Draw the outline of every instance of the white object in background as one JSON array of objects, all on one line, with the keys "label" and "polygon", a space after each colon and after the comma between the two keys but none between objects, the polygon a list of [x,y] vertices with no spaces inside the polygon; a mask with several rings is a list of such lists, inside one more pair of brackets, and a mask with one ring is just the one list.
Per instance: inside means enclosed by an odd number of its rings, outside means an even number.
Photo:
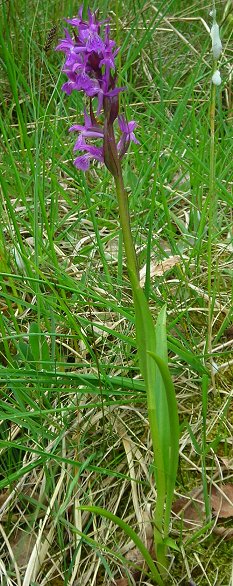
[{"label": "white object in background", "polygon": [[222,80],[221,79],[220,71],[218,70],[216,70],[213,75],[212,78],[212,83],[217,86],[221,85]]},{"label": "white object in background", "polygon": [[24,272],[26,269],[25,264],[22,258],[21,254],[15,246],[14,249],[14,254],[15,260],[17,267],[19,270]]}]

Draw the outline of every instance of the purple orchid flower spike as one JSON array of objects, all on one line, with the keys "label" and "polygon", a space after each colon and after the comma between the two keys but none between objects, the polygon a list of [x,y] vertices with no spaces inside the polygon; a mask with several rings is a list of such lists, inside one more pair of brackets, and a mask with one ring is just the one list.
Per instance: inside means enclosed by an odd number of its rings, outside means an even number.
[{"label": "purple orchid flower spike", "polygon": [[[114,41],[110,39],[110,28],[106,21],[97,21],[97,12],[92,12],[88,8],[88,20],[83,20],[83,5],[78,12],[78,16],[65,20],[76,29],[73,38],[65,28],[65,38],[59,42],[56,50],[64,52],[66,57],[63,71],[69,79],[62,85],[62,90],[69,95],[75,90],[81,91],[88,97],[90,105],[90,115],[84,110],[84,125],[75,124],[68,130],[79,132],[74,149],[86,152],[76,158],[74,163],[77,168],[85,171],[89,168],[91,159],[103,162],[114,176],[118,176],[120,172],[120,160],[128,149],[130,142],[138,143],[134,133],[136,122],[132,121],[127,123],[125,117],[119,116],[119,93],[126,89],[117,85],[117,80],[115,59],[119,51]],[[113,125],[117,117],[120,130],[122,134],[118,143],[116,143]],[[102,122],[97,121],[93,112],[93,99],[97,100],[97,116],[102,116]],[[85,142],[97,139],[102,140],[102,147],[90,145]],[[102,26],[104,26],[103,35],[101,33]]]}]

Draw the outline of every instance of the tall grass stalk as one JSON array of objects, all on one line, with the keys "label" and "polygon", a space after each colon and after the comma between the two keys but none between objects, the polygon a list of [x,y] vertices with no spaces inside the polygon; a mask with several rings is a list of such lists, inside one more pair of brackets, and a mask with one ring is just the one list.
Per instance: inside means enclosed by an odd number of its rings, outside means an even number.
[{"label": "tall grass stalk", "polygon": [[216,166],[215,143],[215,122],[216,100],[216,86],[220,85],[221,79],[219,72],[217,69],[217,62],[221,54],[222,47],[219,35],[219,29],[216,20],[216,15],[215,0],[213,0],[213,8],[212,12],[213,18],[213,23],[211,31],[213,59],[213,73],[211,86],[210,103],[210,159],[209,182],[209,197],[208,220],[208,240],[207,247],[208,269],[208,283],[207,287],[209,300],[208,303],[208,321],[207,344],[207,350],[210,362],[211,377],[213,389],[215,390],[215,373],[212,358],[212,335],[213,317],[214,295],[212,285],[212,277],[213,273],[212,266],[213,259],[212,250],[213,243],[216,238],[217,210],[217,190],[215,172]]},{"label": "tall grass stalk", "polygon": [[[212,363],[212,336],[213,314],[212,278],[213,271],[212,262],[212,248],[215,232],[216,234],[216,208],[217,200],[215,178],[215,121],[216,99],[216,86],[213,82],[211,85],[210,108],[210,168],[209,191],[208,227],[208,254],[207,258],[208,262],[208,294],[209,298],[208,305],[208,322],[207,345],[207,351],[209,356],[211,373],[211,377],[213,388],[215,388],[215,375]],[[214,71],[216,68],[216,60],[214,63]]]},{"label": "tall grass stalk", "polygon": [[203,494],[205,506],[206,522],[209,522],[211,519],[211,511],[210,500],[208,492],[207,475],[206,465],[207,447],[206,435],[207,423],[208,401],[208,390],[209,378],[205,373],[202,378],[202,419],[203,423],[202,424],[202,441],[200,453],[201,454],[202,470],[202,474]]}]

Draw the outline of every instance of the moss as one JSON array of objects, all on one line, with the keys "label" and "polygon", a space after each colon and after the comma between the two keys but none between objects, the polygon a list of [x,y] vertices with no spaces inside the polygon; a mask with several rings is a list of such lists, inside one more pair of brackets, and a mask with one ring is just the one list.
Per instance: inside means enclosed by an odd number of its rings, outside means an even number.
[{"label": "moss", "polygon": [[[184,544],[185,553],[192,579],[199,586],[208,586],[211,584],[225,585],[229,583],[232,570],[232,547],[228,541],[211,535],[211,536],[200,543],[199,541],[193,543],[188,547]],[[187,586],[187,572],[183,561],[181,555],[176,555],[171,572],[174,584],[179,583],[183,586]],[[184,582],[180,581],[184,575]]]}]

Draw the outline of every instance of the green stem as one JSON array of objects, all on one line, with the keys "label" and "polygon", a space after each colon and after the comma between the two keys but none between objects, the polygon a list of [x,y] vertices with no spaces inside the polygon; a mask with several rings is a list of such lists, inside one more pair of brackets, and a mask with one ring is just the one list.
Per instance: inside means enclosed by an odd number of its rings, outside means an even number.
[{"label": "green stem", "polygon": [[137,262],[135,249],[132,236],[130,222],[129,208],[128,201],[128,197],[126,192],[124,188],[123,179],[121,171],[118,175],[114,177],[116,188],[119,209],[120,223],[121,225],[124,244],[126,256],[127,266],[128,271],[130,280],[132,285],[131,273],[135,276],[139,285],[139,274]]}]

